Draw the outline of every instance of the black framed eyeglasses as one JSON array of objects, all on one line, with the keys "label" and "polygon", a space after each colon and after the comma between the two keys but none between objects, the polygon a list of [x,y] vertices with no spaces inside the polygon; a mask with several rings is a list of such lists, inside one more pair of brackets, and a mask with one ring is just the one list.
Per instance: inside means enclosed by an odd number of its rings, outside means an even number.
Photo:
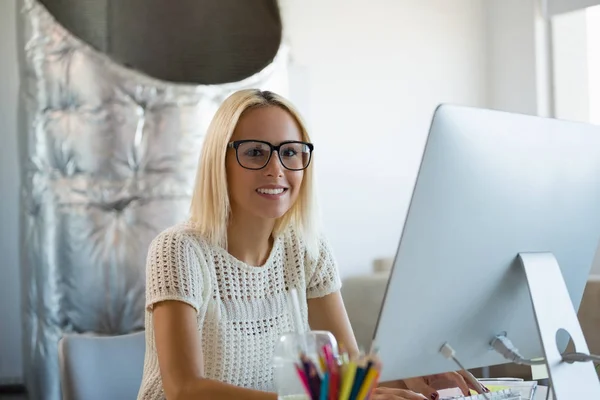
[{"label": "black framed eyeglasses", "polygon": [[289,170],[298,171],[306,169],[309,165],[314,147],[312,143],[297,141],[285,141],[276,146],[266,141],[254,140],[239,140],[228,143],[228,148],[235,148],[238,164],[244,168],[252,170],[259,170],[267,166],[274,151],[277,151],[278,157],[283,167]]}]

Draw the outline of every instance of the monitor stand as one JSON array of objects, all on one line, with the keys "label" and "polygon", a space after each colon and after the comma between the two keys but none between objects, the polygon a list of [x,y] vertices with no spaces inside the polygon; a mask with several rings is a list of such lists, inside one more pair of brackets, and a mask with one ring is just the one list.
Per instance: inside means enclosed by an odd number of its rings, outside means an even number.
[{"label": "monitor stand", "polygon": [[543,348],[546,364],[550,379],[554,400],[593,399],[600,399],[600,383],[593,362],[578,362],[572,363],[564,362],[557,346],[556,335],[560,329],[564,329],[570,334],[577,352],[589,354],[589,350],[557,261],[552,253],[544,252],[540,253],[520,253],[519,258],[525,270],[537,326]]}]

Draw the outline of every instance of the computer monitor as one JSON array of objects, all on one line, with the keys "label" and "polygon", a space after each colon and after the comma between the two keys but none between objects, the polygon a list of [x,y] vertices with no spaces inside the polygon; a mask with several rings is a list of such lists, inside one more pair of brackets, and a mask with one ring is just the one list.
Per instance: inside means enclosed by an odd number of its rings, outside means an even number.
[{"label": "computer monitor", "polygon": [[[525,358],[544,357],[524,270],[517,255],[524,252],[551,252],[559,264],[573,308],[578,309],[600,240],[600,127],[587,124],[466,107],[441,105],[435,111],[374,335],[383,365],[382,381],[429,375],[457,370],[457,364],[439,354],[440,347],[447,342],[455,349],[458,360],[468,369],[507,363],[506,359],[491,349],[490,342],[496,335],[505,333]],[[568,343],[564,338],[558,346],[563,350]]]}]

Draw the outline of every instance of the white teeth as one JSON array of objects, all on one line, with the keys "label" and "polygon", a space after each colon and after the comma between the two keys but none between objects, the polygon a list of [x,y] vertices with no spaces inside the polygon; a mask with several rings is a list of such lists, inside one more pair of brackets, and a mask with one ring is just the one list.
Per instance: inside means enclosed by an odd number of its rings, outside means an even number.
[{"label": "white teeth", "polygon": [[260,188],[256,191],[262,194],[276,195],[284,192],[284,190],[283,188],[273,189],[266,189]]}]

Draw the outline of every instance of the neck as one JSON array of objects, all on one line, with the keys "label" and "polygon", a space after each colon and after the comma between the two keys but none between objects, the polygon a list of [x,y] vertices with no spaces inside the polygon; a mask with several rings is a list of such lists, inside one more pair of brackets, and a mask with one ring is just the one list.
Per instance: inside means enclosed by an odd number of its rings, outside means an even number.
[{"label": "neck", "polygon": [[237,214],[235,218],[233,212],[228,225],[227,240],[227,249],[230,254],[239,260],[254,266],[260,266],[265,263],[270,253],[273,241],[272,237],[275,221]]}]

